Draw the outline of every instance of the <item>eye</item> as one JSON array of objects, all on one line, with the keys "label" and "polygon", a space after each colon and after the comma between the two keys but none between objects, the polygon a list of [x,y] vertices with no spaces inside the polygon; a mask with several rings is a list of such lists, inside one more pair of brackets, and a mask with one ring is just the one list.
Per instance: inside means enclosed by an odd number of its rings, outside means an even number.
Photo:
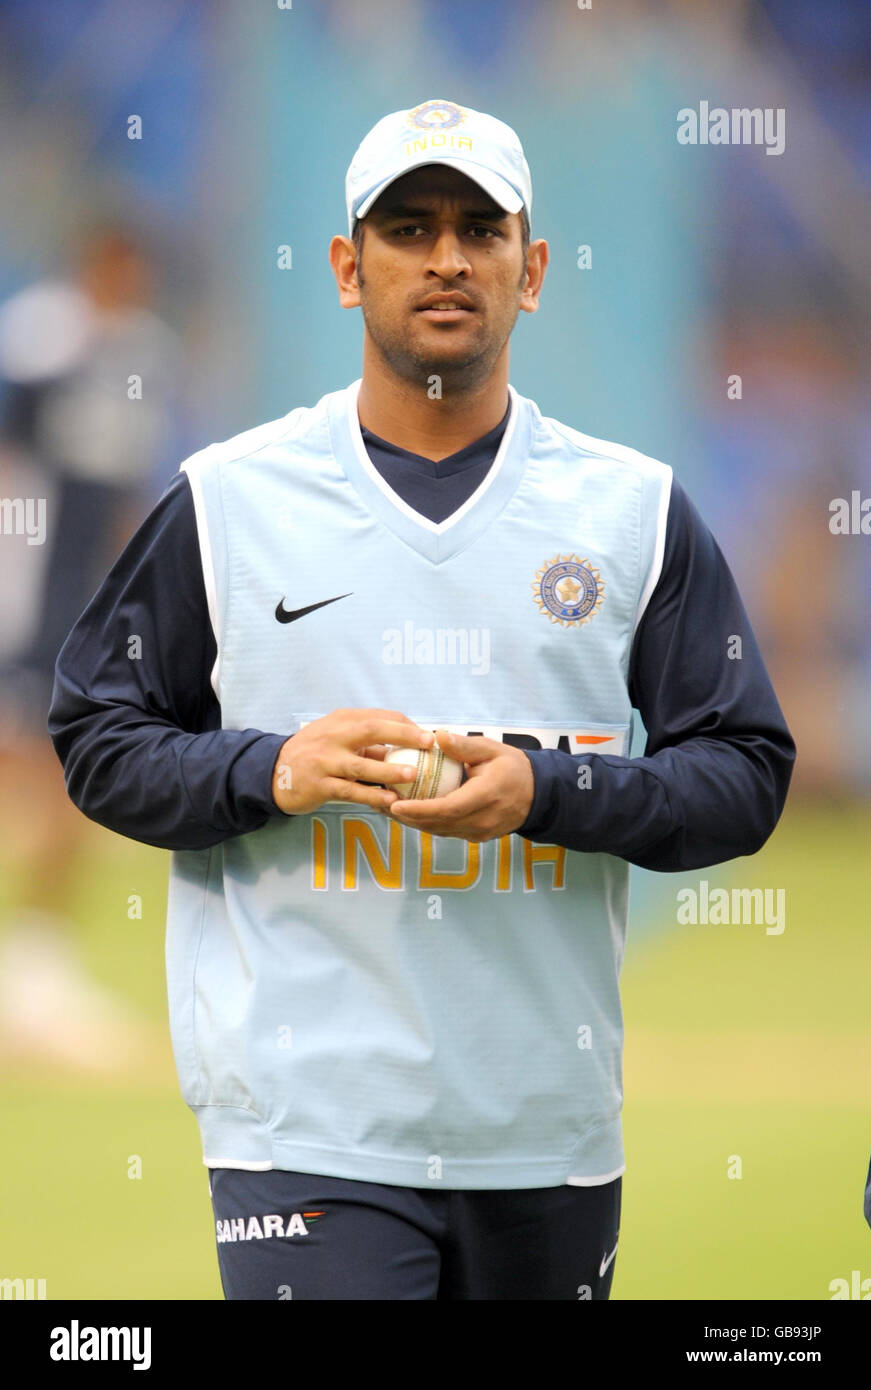
[{"label": "eye", "polygon": [[[398,236],[403,237],[406,232],[414,232],[422,229],[419,224],[406,224],[406,225],[396,228],[394,234]],[[403,239],[414,239],[410,237],[406,237]]]},{"label": "eye", "polygon": [[[486,232],[490,236],[497,236],[500,234],[493,228],[489,227],[484,224],[476,224],[469,230],[473,232],[482,231]],[[473,239],[481,239],[483,238],[476,237]]]}]

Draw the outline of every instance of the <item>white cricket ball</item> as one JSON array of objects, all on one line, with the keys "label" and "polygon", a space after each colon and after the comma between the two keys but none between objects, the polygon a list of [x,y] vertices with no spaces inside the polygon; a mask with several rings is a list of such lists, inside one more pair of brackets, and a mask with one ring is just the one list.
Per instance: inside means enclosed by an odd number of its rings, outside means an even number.
[{"label": "white cricket ball", "polygon": [[404,799],[430,799],[446,795],[459,787],[464,778],[465,772],[463,764],[450,757],[434,745],[431,749],[392,748],[385,755],[385,762],[406,764],[416,768],[416,776],[413,782],[386,784]]}]

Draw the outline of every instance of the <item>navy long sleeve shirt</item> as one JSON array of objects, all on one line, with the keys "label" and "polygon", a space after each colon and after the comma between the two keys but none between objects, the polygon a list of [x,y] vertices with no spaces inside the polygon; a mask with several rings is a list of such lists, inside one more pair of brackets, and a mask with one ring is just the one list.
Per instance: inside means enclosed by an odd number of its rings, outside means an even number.
[{"label": "navy long sleeve shirt", "polygon": [[[531,812],[517,834],[580,851],[609,853],[650,869],[675,871],[710,865],[755,852],[770,835],[784,804],[796,752],[731,573],[716,543],[677,481],[673,481],[661,573],[633,640],[628,689],[649,736],[644,757],[632,758],[544,750],[528,752],[535,778]],[[217,653],[208,613],[193,504],[187,475],[180,472],[127,546],[67,639],[58,658],[48,727],[73,801],[90,818],[125,836],[166,849],[198,849],[257,829],[281,812],[271,797],[274,765],[289,732],[224,729],[210,677]],[[415,509],[438,521],[451,514],[475,490],[493,461],[508,413],[494,430],[444,461],[433,462],[362,431],[369,456],[393,488]],[[596,767],[590,788],[578,791],[578,766],[590,762]]]}]

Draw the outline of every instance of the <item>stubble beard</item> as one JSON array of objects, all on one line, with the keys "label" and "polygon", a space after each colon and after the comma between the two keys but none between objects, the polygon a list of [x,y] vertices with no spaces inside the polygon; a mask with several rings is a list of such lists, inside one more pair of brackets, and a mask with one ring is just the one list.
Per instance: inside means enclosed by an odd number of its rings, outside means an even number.
[{"label": "stubble beard", "polygon": [[[378,353],[392,372],[403,381],[416,388],[428,389],[433,377],[439,378],[441,393],[454,395],[476,390],[488,380],[511,332],[519,312],[519,302],[515,307],[513,316],[501,337],[480,339],[458,356],[454,348],[441,353],[436,345],[430,350],[415,346],[409,335],[399,331],[392,331],[380,324],[367,303],[369,297],[361,274],[358,280],[360,291],[360,303],[367,331]],[[443,331],[450,332],[446,325]]]},{"label": "stubble beard", "polygon": [[375,326],[364,316],[368,333],[380,356],[395,375],[410,385],[426,389],[434,376],[439,379],[441,392],[454,394],[475,389],[488,379],[504,344],[489,341],[471,346],[462,353],[417,348],[404,336],[383,331],[379,325]]}]

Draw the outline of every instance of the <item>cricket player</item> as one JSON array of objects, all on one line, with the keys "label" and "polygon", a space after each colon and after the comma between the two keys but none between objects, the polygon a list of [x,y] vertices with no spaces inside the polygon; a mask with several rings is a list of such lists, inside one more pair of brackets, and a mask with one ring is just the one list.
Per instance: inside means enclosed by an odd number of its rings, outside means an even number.
[{"label": "cricket player", "polygon": [[[362,378],[188,459],[70,634],[58,660],[49,727],[72,799],[86,815],[122,834],[172,851],[166,949],[172,1042],[183,1096],[199,1120],[227,1299],[608,1299],[616,1261],[622,1180],[622,1022],[618,983],[627,924],[629,864],[684,872],[756,852],[772,832],[784,804],[795,751],[729,568],[668,465],[545,416],[509,382],[509,337],[519,311],[536,311],[549,257],[545,240],[530,241],[531,178],[518,136],[498,119],[440,98],[383,117],[363,140],[346,174],[347,234],[328,249],[342,307],[363,309]],[[434,743],[466,768],[463,786],[429,802],[398,797],[409,768],[383,762],[388,747],[427,748]],[[630,748],[633,708],[648,730],[646,750]]]}]

